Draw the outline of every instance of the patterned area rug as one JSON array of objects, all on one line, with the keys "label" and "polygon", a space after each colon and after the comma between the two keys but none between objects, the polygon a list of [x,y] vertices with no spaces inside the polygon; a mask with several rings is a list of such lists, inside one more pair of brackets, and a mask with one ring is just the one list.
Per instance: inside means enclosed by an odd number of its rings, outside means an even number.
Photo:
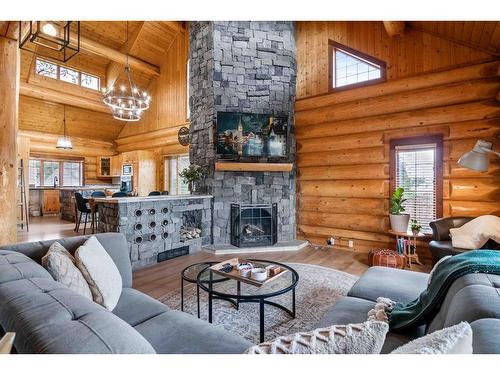
[{"label": "patterned area rug", "polygon": [[[312,330],[326,312],[338,299],[346,294],[358,278],[357,276],[321,266],[293,263],[288,263],[299,273],[299,280],[296,290],[296,318],[294,319],[280,309],[266,305],[265,310],[265,339],[269,340],[276,337],[302,331]],[[258,303],[241,303],[238,311],[228,301],[214,300],[213,305],[213,323],[233,333],[241,336],[255,343],[259,343],[259,308]],[[185,284],[184,293],[184,311],[193,315],[197,316],[196,299],[196,286],[192,284]],[[172,309],[180,310],[180,288],[158,299]],[[201,319],[208,320],[207,295],[203,290],[200,291]],[[270,299],[291,309],[291,292],[282,295]],[[230,281],[220,284],[227,284],[227,288],[234,288]]]}]

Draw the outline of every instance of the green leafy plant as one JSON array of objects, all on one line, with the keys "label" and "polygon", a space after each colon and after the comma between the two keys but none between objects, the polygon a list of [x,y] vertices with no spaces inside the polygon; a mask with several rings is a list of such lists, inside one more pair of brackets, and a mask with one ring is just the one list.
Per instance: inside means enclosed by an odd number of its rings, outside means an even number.
[{"label": "green leafy plant", "polygon": [[419,225],[416,219],[411,219],[410,224],[411,222],[411,231],[414,233],[419,233],[421,231],[422,227],[423,226]]},{"label": "green leafy plant", "polygon": [[400,187],[398,187],[393,193],[390,200],[391,205],[390,209],[390,213],[394,215],[401,215],[405,210],[403,203],[407,200],[405,199],[404,198],[404,188]]},{"label": "green leafy plant", "polygon": [[188,184],[188,185],[190,192],[193,192],[194,183],[204,178],[206,174],[205,169],[202,167],[196,164],[190,164],[188,167],[183,169],[179,174],[179,176],[183,179],[183,183]]}]

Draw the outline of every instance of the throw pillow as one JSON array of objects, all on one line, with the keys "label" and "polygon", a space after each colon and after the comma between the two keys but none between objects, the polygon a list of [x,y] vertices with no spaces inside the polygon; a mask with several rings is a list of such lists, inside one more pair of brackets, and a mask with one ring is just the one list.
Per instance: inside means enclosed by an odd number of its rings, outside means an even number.
[{"label": "throw pillow", "polygon": [[41,262],[43,267],[51,274],[55,281],[59,282],[75,292],[91,300],[92,300],[92,293],[87,283],[80,270],[75,265],[75,259],[59,242],[54,242],[50,247],[46,255],[43,257]]},{"label": "throw pillow", "polygon": [[493,215],[482,215],[470,221],[458,228],[454,228],[450,229],[450,234],[452,241],[453,247],[468,249],[478,249],[485,245],[488,240],[491,239],[500,244],[500,218]]},{"label": "throw pillow", "polygon": [[307,332],[302,332],[287,336],[278,337],[271,341],[265,342],[251,347],[244,353],[251,354],[379,354],[382,348],[388,329],[388,324],[383,322],[375,321],[368,321],[358,324],[336,325]]},{"label": "throw pillow", "polygon": [[90,288],[94,301],[111,311],[116,307],[122,291],[122,278],[115,264],[107,252],[95,236],[91,236],[83,245],[78,248],[75,254],[76,264],[82,273]]},{"label": "throw pillow", "polygon": [[472,354],[472,330],[468,322],[462,322],[457,325],[445,328],[414,340],[394,350],[391,354]]}]

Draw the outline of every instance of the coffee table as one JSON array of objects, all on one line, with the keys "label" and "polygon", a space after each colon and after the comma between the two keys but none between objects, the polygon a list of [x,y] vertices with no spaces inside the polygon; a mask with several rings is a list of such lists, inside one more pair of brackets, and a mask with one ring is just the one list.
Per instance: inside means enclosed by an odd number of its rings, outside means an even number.
[{"label": "coffee table", "polygon": [[[243,288],[241,281],[230,279],[221,282],[220,275],[214,272],[208,267],[204,269],[198,274],[197,283],[200,288],[208,293],[208,320],[212,324],[213,314],[213,299],[222,299],[231,302],[238,309],[240,303],[250,302],[259,304],[260,336],[260,342],[264,342],[264,331],[265,323],[264,306],[269,305],[281,309],[294,319],[296,314],[295,293],[295,289],[299,279],[298,273],[291,267],[287,265],[273,261],[254,259],[245,259],[257,267],[265,268],[270,265],[277,265],[289,271],[284,273],[279,277],[265,284],[261,288],[244,283]],[[269,299],[274,297],[288,293],[291,292],[291,309]]]}]

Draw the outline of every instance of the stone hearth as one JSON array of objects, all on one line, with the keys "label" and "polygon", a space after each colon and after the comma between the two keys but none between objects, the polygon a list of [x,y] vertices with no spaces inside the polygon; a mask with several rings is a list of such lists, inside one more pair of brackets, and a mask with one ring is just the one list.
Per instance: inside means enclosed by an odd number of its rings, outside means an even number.
[{"label": "stone hearth", "polygon": [[214,144],[214,121],[219,111],[270,114],[286,117],[292,130],[289,140],[289,162],[295,162],[295,139],[293,133],[293,110],[295,95],[296,67],[295,52],[295,31],[293,22],[271,22],[216,21],[214,22],[190,22],[190,81],[191,137],[190,158],[192,162],[206,167],[209,175],[199,186],[202,192],[213,195],[213,245],[230,244],[230,208],[232,203],[249,204],[278,204],[278,242],[295,240],[295,172],[241,172],[215,171],[216,154]]}]

